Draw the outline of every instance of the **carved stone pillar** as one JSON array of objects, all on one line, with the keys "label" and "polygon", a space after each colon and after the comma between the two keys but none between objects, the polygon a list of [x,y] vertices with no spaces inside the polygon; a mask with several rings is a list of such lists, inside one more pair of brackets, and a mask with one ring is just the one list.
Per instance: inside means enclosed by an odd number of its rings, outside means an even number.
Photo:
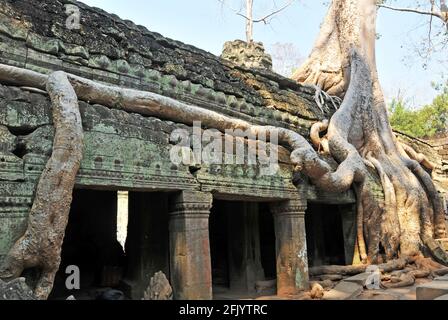
[{"label": "carved stone pillar", "polygon": [[299,291],[308,289],[309,285],[308,265],[306,239],[305,224],[305,220],[306,202],[302,202],[298,200],[291,200],[271,205],[271,210],[274,216],[276,240],[277,264],[277,294],[280,296],[297,294]]},{"label": "carved stone pillar", "polygon": [[170,220],[169,228],[170,234],[170,250],[171,282],[173,289],[175,299],[182,300],[208,300],[212,299],[212,280],[209,235],[209,218],[212,201],[212,195],[208,193],[188,191],[183,191],[171,199]]}]

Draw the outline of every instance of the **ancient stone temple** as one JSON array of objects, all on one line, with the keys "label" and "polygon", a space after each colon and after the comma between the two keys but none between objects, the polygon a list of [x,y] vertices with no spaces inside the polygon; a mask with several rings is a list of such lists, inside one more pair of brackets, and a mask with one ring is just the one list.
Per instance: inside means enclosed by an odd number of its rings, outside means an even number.
[{"label": "ancient stone temple", "polygon": [[[353,192],[334,194],[318,190],[299,174],[295,174],[286,149],[278,145],[278,171],[273,175],[265,174],[265,163],[246,161],[242,164],[173,163],[171,153],[176,144],[173,133],[180,129],[192,133],[195,129],[182,123],[125,112],[118,106],[112,109],[80,100],[80,108],[85,138],[83,159],[77,177],[62,254],[62,264],[54,288],[54,296],[65,295],[64,278],[66,265],[80,266],[82,286],[103,286],[121,288],[130,298],[141,299],[152,275],[159,271],[167,275],[173,289],[175,299],[214,299],[220,291],[243,295],[254,294],[259,282],[274,280],[278,295],[295,294],[308,287],[308,266],[352,263],[355,243],[355,197]],[[164,37],[116,16],[76,1],[60,0],[0,0],[0,63],[48,74],[58,70],[108,84],[147,91],[253,123],[293,129],[308,138],[311,124],[329,118],[336,108],[325,98],[321,107],[315,101],[315,89],[300,85],[267,69],[257,68],[248,69],[191,46]],[[13,86],[6,82],[0,84],[0,262],[25,229],[37,182],[52,150],[54,134],[50,100],[45,92],[31,88]],[[127,194],[128,208],[126,244],[122,247],[117,239],[118,194]],[[76,6],[80,13],[79,28],[67,28],[67,4]],[[238,140],[246,149],[255,142],[243,137]],[[383,196],[379,182],[372,178],[372,183],[378,184],[378,197]],[[226,142],[230,137],[222,133],[219,139]]]}]

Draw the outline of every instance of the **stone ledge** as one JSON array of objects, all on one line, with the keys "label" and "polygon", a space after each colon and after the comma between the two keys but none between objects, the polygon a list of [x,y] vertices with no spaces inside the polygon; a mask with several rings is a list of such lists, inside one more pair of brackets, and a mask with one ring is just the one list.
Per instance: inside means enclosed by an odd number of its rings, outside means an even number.
[{"label": "stone ledge", "polygon": [[434,281],[429,283],[418,286],[416,292],[417,296],[417,300],[433,300],[439,297],[446,295],[448,295],[448,281]]},{"label": "stone ledge", "polygon": [[361,294],[363,290],[363,288],[361,285],[351,282],[342,281],[333,289],[325,293],[323,299],[326,300],[349,300],[354,298]]}]

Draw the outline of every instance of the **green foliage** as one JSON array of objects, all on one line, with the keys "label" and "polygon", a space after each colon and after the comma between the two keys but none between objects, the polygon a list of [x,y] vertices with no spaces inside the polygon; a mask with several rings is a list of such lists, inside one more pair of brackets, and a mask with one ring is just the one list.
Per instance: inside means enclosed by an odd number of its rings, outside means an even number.
[{"label": "green foliage", "polygon": [[448,84],[438,90],[441,92],[431,104],[417,110],[412,110],[406,106],[406,102],[402,99],[394,99],[389,106],[390,118],[390,122],[393,129],[419,138],[430,138],[439,135],[448,133]]}]

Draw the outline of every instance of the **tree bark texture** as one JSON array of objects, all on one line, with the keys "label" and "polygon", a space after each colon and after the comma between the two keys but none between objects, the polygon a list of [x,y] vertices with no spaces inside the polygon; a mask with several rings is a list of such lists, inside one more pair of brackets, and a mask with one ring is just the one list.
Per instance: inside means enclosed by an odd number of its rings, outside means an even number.
[{"label": "tree bark texture", "polygon": [[55,128],[55,135],[52,154],[46,165],[38,183],[25,234],[14,244],[6,258],[0,272],[0,278],[7,280],[19,278],[25,269],[37,268],[41,274],[34,291],[35,296],[39,299],[47,299],[52,289],[55,275],[59,268],[62,245],[68,220],[72,198],[72,193],[83,152],[83,132],[77,97],[65,74],[61,72],[55,72],[42,82],[42,86],[46,84],[46,89],[51,99],[53,108],[53,117]]},{"label": "tree bark texture", "polygon": [[[329,153],[343,166],[347,168],[346,172],[344,188],[353,182],[358,198],[358,251],[363,262],[379,262],[403,256],[421,255],[425,248],[432,252],[433,256],[442,263],[448,263],[448,256],[436,245],[434,238],[446,238],[443,204],[429,174],[421,165],[431,170],[432,166],[428,161],[411,149],[398,143],[390,126],[384,97],[379,83],[376,65],[375,50],[377,9],[375,0],[333,0],[323,24],[319,36],[309,57],[293,77],[297,81],[318,86],[329,93],[344,98],[342,105],[329,122],[326,138],[329,146]],[[384,194],[383,198],[374,193],[370,177],[372,168],[380,179]],[[320,142],[318,133],[324,124],[317,124],[314,130],[314,140],[316,145]],[[356,52],[357,59],[353,59],[353,52]]]}]

